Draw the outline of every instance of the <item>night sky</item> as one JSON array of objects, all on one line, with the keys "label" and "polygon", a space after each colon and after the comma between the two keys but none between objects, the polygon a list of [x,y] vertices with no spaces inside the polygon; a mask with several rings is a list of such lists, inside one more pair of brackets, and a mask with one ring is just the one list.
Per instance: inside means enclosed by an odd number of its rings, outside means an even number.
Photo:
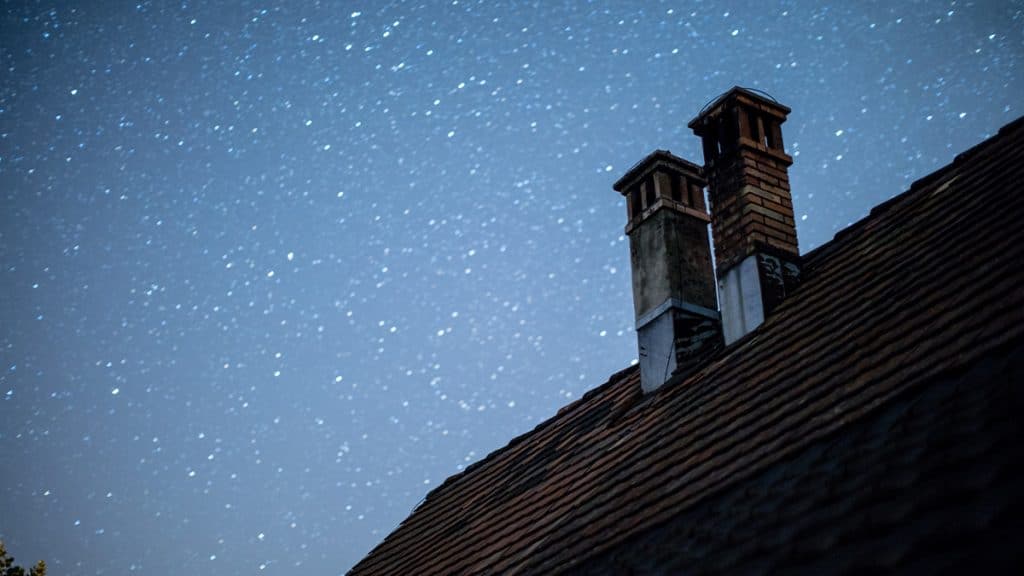
[{"label": "night sky", "polygon": [[655,147],[702,164],[699,141],[685,126],[706,102],[736,84],[763,89],[794,110],[783,128],[802,252],[818,246],[871,209],[1024,113],[1024,2],[691,2],[389,3],[299,2],[3,2],[0,43],[0,535],[20,564],[45,558],[54,574],[294,574],[343,574],[444,480],[541,422],[636,359],[624,202],[610,185]]}]

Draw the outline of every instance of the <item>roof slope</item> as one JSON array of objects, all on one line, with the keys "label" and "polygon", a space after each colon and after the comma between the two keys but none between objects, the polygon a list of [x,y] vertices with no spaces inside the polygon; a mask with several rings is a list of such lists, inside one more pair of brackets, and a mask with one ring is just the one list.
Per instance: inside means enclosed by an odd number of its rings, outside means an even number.
[{"label": "roof slope", "polygon": [[414,513],[351,571],[356,574],[550,573],[570,568],[691,509],[709,496],[738,483],[872,413],[902,393],[972,363],[1024,333],[1024,224],[1024,197],[1019,188],[1024,179],[1024,117],[1004,127],[998,135],[962,154],[950,165],[914,183],[910,190],[875,208],[869,216],[839,233],[833,240],[804,257],[804,284],[757,330],[728,348],[685,381],[671,382],[646,397],[640,393],[638,369],[626,369],[534,429],[432,491]]},{"label": "roof slope", "polygon": [[1019,553],[1024,541],[1024,461],[1020,457],[1020,439],[1024,437],[1024,389],[1024,338],[1019,337],[967,368],[905,391],[861,419],[697,503],[675,517],[569,569],[567,573],[606,576],[629,574],[746,575],[792,574],[842,576],[851,575],[1023,574],[1024,558]]}]

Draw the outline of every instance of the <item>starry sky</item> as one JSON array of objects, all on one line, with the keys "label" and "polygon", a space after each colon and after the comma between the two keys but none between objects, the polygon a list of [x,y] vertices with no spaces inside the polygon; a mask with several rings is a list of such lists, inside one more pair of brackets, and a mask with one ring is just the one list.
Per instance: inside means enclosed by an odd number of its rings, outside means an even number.
[{"label": "starry sky", "polygon": [[534,426],[636,359],[623,200],[610,187],[634,162],[658,147],[702,164],[699,141],[685,126],[704,104],[735,84],[763,89],[794,110],[784,127],[801,249],[807,251],[1024,112],[1024,2],[937,2],[477,2],[111,2],[2,2],[0,50],[0,536],[21,564],[44,557],[54,574],[343,573],[392,530],[433,487]]}]

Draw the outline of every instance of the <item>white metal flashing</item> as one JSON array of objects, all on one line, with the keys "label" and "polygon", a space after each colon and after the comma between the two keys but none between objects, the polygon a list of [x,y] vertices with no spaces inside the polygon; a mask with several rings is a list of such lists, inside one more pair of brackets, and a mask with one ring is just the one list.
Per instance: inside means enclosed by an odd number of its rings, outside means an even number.
[{"label": "white metal flashing", "polygon": [[673,315],[670,307],[665,309],[637,331],[639,359],[641,376],[641,388],[646,393],[654,391],[667,381],[676,368],[675,335],[673,324]]},{"label": "white metal flashing", "polygon": [[719,288],[724,341],[726,345],[731,344],[759,326],[764,320],[763,302],[756,254],[747,257],[738,265],[730,269],[719,281]]},{"label": "white metal flashing", "polygon": [[638,330],[655,319],[668,309],[673,307],[718,321],[721,317],[718,311],[706,308],[698,305],[685,302],[675,298],[669,298],[659,305],[635,320],[635,329]]}]

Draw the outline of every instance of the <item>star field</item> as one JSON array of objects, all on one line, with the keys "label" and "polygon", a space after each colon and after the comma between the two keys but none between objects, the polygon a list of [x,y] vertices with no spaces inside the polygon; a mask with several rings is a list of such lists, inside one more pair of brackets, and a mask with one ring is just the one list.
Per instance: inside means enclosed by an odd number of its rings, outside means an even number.
[{"label": "star field", "polygon": [[455,2],[428,3],[269,2],[3,3],[0,24],[0,457],[0,537],[21,564],[44,557],[54,574],[343,573],[393,529],[428,491],[636,360],[624,202],[610,185],[635,162],[659,147],[701,164],[700,143],[685,127],[706,102],[736,84],[764,90],[794,110],[783,128],[802,252],[811,249],[1024,112],[1024,5],[1020,2]]}]

